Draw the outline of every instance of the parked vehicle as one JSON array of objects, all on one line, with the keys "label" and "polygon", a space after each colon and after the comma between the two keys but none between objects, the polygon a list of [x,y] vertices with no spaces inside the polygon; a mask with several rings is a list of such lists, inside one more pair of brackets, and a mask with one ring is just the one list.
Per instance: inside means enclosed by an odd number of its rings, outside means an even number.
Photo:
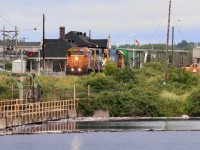
[{"label": "parked vehicle", "polygon": [[195,73],[199,73],[200,70],[199,65],[198,63],[194,63],[189,67],[182,67],[182,69],[183,69],[190,72]]}]

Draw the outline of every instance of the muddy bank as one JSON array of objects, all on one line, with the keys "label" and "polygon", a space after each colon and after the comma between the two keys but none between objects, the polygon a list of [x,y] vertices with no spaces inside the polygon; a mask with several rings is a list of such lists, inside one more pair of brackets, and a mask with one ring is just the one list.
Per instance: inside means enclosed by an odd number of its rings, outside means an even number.
[{"label": "muddy bank", "polygon": [[199,119],[200,121],[200,117],[190,117],[186,115],[184,115],[180,117],[79,117],[64,119],[59,120],[55,121],[48,121],[51,122],[56,122],[71,121],[75,121],[79,122],[86,121],[116,121],[131,120],[148,120],[146,121],[151,120],[188,120],[186,119],[190,120],[193,119],[197,120]]}]

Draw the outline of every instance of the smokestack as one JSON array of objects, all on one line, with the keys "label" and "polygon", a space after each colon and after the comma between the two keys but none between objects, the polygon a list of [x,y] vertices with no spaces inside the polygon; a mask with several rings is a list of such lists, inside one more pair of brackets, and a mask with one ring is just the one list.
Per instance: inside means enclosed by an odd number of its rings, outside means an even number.
[{"label": "smokestack", "polygon": [[60,37],[61,39],[65,39],[65,26],[60,26]]}]

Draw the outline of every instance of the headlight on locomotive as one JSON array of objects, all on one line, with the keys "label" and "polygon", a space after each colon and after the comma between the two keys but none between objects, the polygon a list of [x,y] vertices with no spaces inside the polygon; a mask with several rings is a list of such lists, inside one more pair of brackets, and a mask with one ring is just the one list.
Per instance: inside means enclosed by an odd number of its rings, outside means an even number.
[{"label": "headlight on locomotive", "polygon": [[81,72],[81,68],[78,68],[78,71]]},{"label": "headlight on locomotive", "polygon": [[74,70],[74,68],[71,68],[72,73]]}]

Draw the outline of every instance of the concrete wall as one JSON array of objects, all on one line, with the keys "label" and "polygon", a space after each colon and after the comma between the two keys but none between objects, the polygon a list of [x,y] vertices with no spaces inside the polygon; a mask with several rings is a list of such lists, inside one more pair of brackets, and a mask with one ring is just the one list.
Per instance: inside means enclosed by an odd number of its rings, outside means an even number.
[{"label": "concrete wall", "polygon": [[93,116],[91,117],[110,117],[110,112],[108,111],[98,110],[96,111],[95,111]]},{"label": "concrete wall", "polygon": [[4,119],[0,119],[0,129],[5,129],[6,127],[6,120]]}]

